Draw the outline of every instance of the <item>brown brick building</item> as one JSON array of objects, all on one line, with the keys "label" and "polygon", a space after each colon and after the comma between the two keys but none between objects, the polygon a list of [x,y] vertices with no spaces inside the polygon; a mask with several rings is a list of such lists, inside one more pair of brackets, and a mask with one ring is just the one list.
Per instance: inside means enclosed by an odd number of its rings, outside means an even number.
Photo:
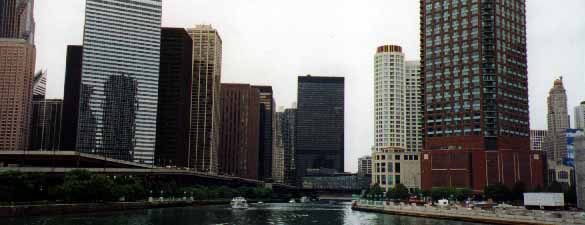
[{"label": "brown brick building", "polygon": [[20,150],[24,150],[28,148],[28,140],[31,108],[32,102],[32,90],[35,62],[35,47],[24,40],[20,39],[0,39],[0,151]]},{"label": "brown brick building", "polygon": [[524,0],[465,0],[461,1],[441,0],[421,0],[421,52],[423,107],[424,118],[423,123],[424,147],[421,164],[421,185],[423,189],[445,186],[460,187],[468,187],[481,192],[486,185],[502,183],[510,187],[519,182],[532,186],[542,185],[542,171],[543,156],[536,152],[530,152],[528,98],[526,45],[526,6]]},{"label": "brown brick building", "polygon": [[247,84],[222,84],[221,103],[222,101],[221,110],[220,144],[218,154],[219,170],[220,174],[223,174],[254,179],[258,179],[260,158],[259,150],[260,130],[260,115],[259,90]]}]

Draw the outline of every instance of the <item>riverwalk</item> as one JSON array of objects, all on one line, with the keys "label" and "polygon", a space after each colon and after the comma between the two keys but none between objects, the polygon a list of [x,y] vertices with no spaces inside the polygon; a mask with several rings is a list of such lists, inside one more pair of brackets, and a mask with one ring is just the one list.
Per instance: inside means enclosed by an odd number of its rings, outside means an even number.
[{"label": "riverwalk", "polygon": [[416,205],[407,205],[403,203],[399,203],[364,200],[357,200],[352,208],[353,210],[374,212],[390,214],[442,219],[498,224],[521,224],[538,225],[567,224],[585,224],[585,214],[581,212],[557,211],[529,210],[518,208],[499,209],[499,208],[489,210],[479,209],[471,209],[460,207],[414,206]]}]

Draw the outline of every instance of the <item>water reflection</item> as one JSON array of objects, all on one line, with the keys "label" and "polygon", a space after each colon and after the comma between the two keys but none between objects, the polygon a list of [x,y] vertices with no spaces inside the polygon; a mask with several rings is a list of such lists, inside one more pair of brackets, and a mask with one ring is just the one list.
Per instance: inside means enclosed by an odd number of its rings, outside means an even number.
[{"label": "water reflection", "polygon": [[467,225],[472,223],[398,216],[352,211],[348,204],[337,205],[317,204],[302,204],[277,203],[273,204],[253,205],[248,210],[233,210],[226,206],[187,207],[143,210],[107,213],[98,213],[79,215],[9,219],[0,223],[8,225],[96,225],[100,224],[117,225],[197,225],[222,224],[300,224],[363,225],[377,224],[390,225],[415,224],[428,225],[442,224],[457,225]]}]

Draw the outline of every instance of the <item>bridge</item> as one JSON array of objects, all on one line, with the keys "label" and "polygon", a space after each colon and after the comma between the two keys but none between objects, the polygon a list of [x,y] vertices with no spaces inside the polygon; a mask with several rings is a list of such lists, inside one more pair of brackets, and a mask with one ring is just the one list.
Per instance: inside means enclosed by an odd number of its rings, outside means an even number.
[{"label": "bridge", "polygon": [[55,176],[60,177],[73,170],[82,169],[97,173],[115,176],[125,176],[129,175],[138,176],[143,176],[147,179],[174,179],[178,184],[195,185],[217,185],[235,187],[245,186],[254,187],[268,187],[273,189],[273,192],[282,193],[296,191],[296,187],[288,185],[276,183],[268,183],[258,180],[229,176],[206,173],[187,169],[165,168],[109,158],[101,156],[73,151],[0,151],[0,172],[9,171],[13,171],[37,173],[44,173],[48,176]]}]

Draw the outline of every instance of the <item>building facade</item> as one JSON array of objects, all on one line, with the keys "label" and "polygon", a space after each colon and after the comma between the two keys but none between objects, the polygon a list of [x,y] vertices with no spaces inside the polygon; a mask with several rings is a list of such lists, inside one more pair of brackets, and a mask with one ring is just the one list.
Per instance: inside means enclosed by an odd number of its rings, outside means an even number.
[{"label": "building facade", "polygon": [[295,161],[296,175],[299,180],[310,170],[315,170],[326,169],[340,172],[344,172],[344,81],[344,77],[321,77],[308,75],[298,77],[298,106],[296,115],[295,136]]},{"label": "building facade", "polygon": [[252,86],[259,91],[260,113],[260,133],[259,152],[261,159],[259,166],[260,173],[259,175],[259,179],[264,180],[268,180],[272,179],[273,146],[274,142],[275,122],[275,103],[273,95],[273,91],[271,86]]},{"label": "building facade", "polygon": [[585,136],[579,136],[574,139],[575,155],[575,173],[576,183],[575,185],[577,197],[577,204],[578,208],[583,209],[585,208]]},{"label": "building facade", "polygon": [[372,174],[372,157],[370,156],[365,156],[358,158],[358,175],[363,176],[371,176]]},{"label": "building facade", "polygon": [[34,44],[34,35],[35,23],[33,15],[34,9],[34,0],[2,0],[0,3],[0,39],[24,39],[30,44]]},{"label": "building facade", "polygon": [[577,129],[585,129],[585,101],[582,101],[579,105],[574,108],[574,127]]},{"label": "building facade", "polygon": [[284,183],[285,169],[285,156],[283,134],[285,116],[284,112],[275,112],[274,123],[274,130],[272,163],[272,178],[273,182],[278,183]]},{"label": "building facade", "polygon": [[547,134],[547,130],[530,130],[530,143],[531,151],[542,151],[544,150],[543,146],[544,140]]},{"label": "building facade", "polygon": [[29,44],[25,39],[0,39],[0,117],[2,121],[0,124],[0,151],[26,150],[29,146],[28,141],[31,115],[32,99],[32,88],[34,75],[35,59],[36,54],[34,45]]},{"label": "building facade", "polygon": [[74,46],[72,45],[67,47],[66,66],[65,73],[64,96],[62,114],[61,137],[60,145],[62,150],[69,151],[76,151],[78,121],[79,117],[80,97],[80,93],[82,72],[82,66],[83,46]]},{"label": "building facade", "polygon": [[221,117],[220,112],[220,90],[222,54],[222,41],[218,31],[209,25],[198,25],[194,28],[186,29],[193,41],[193,75],[194,79],[192,83],[190,142],[188,162],[189,167],[201,172],[218,173],[218,156],[220,121]]},{"label": "building facade", "polygon": [[524,0],[505,0],[501,1],[479,0],[465,0],[461,1],[441,0],[436,1],[420,0],[421,34],[421,61],[424,122],[423,126],[424,144],[421,165],[421,173],[422,189],[429,189],[435,187],[467,187],[479,192],[487,185],[501,183],[511,187],[518,181],[530,186],[542,185],[542,158],[538,152],[530,152],[526,44],[526,5]]},{"label": "building facade", "polygon": [[218,152],[219,174],[248,178],[257,180],[260,172],[259,167],[261,156],[259,153],[260,129],[260,112],[259,93],[257,89],[247,84],[222,84],[221,101],[221,112],[220,143]]},{"label": "building facade", "polygon": [[155,148],[160,44],[161,0],[86,0],[85,23],[83,42],[82,71],[80,97],[80,106],[78,124],[77,150],[84,153],[97,154],[112,158],[153,165]]},{"label": "building facade", "polygon": [[161,40],[158,97],[157,122],[156,140],[155,164],[159,166],[184,167],[188,167],[189,149],[189,136],[191,109],[191,105],[193,74],[192,63],[193,41],[185,29],[181,28],[161,28]]},{"label": "building facade", "polygon": [[47,74],[46,70],[41,70],[37,72],[36,72],[33,79],[33,100],[41,100],[45,99],[46,92],[46,88]]},{"label": "building facade", "polygon": [[296,108],[288,108],[284,110],[284,114],[282,120],[282,139],[284,151],[284,183],[294,185],[295,183],[295,176],[296,172],[295,167],[295,130],[296,112]]},{"label": "building facade", "polygon": [[397,184],[403,184],[411,190],[420,189],[420,165],[419,156],[422,145],[421,126],[420,122],[422,117],[420,98],[420,65],[418,61],[406,61],[401,46],[385,45],[377,48],[374,58],[374,87],[375,105],[374,110],[375,132],[375,143],[372,155],[373,162],[372,183],[377,184],[387,190]]},{"label": "building facade", "polygon": [[567,155],[566,144],[566,130],[569,129],[569,117],[567,107],[567,99],[566,92],[563,86],[562,78],[561,78],[554,81],[554,85],[549,92],[549,95],[547,99],[548,106],[547,117],[548,132],[545,141],[545,151],[547,155],[547,160],[551,162],[549,163],[562,161]]},{"label": "building facade", "polygon": [[38,151],[54,151],[61,150],[61,144],[60,146],[61,136],[62,114],[63,104],[63,100],[59,99],[43,99],[39,100],[33,100],[32,107],[32,116],[30,132],[29,150]]}]

